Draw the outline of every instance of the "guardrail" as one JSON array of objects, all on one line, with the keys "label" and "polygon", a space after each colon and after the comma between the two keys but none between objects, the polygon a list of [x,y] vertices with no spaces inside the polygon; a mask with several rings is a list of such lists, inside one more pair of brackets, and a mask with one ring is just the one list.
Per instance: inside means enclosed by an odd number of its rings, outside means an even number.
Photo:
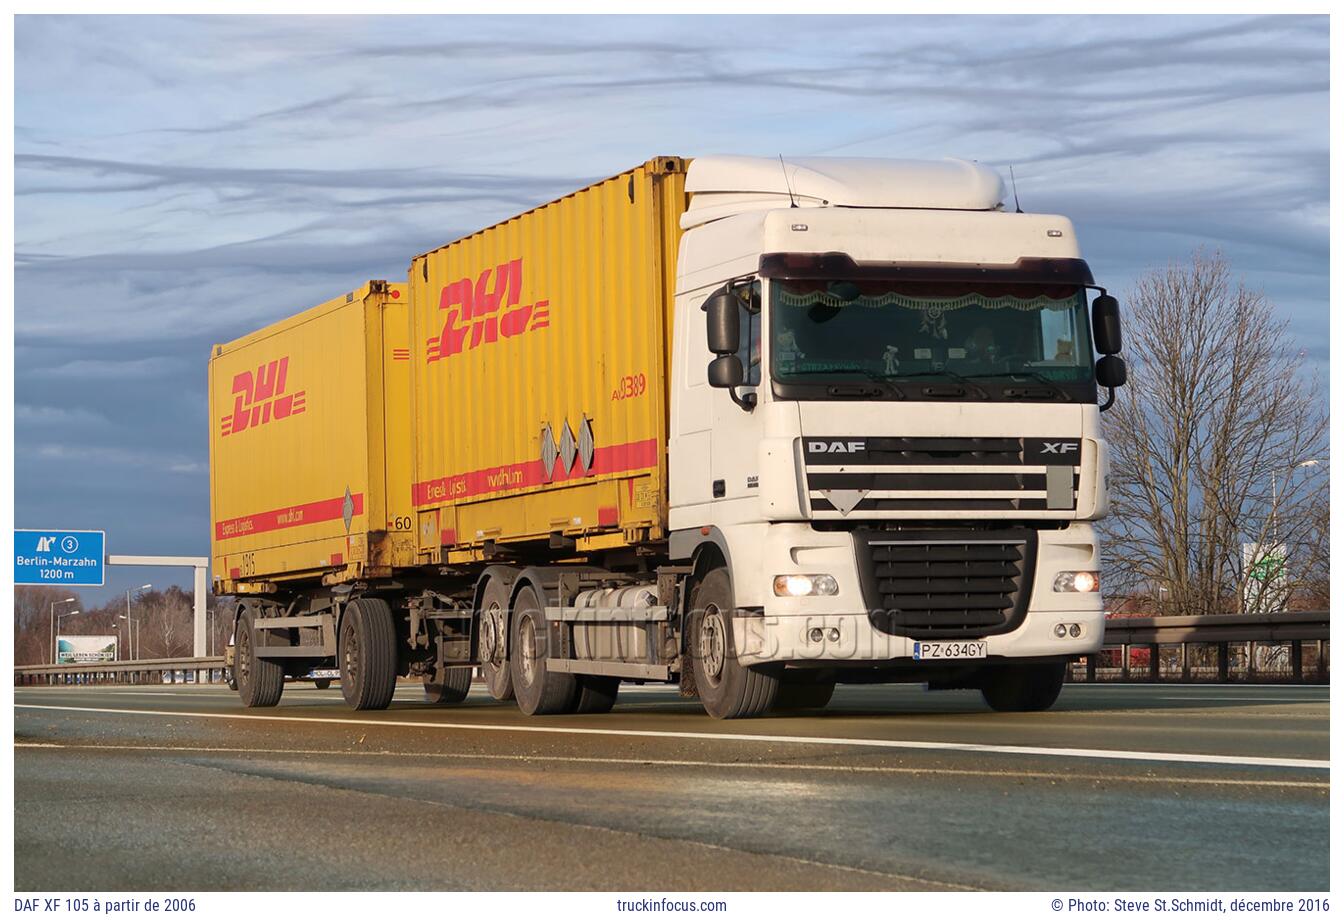
[{"label": "guardrail", "polygon": [[14,668],[16,685],[54,685],[132,683],[206,683],[223,681],[224,656],[162,659],[147,660],[20,666]]},{"label": "guardrail", "polygon": [[1076,681],[1136,680],[1141,681],[1166,680],[1228,682],[1329,682],[1329,611],[1258,614],[1117,618],[1107,620],[1103,650],[1071,668],[1070,678]]},{"label": "guardrail", "polygon": [[[1323,611],[1272,614],[1121,618],[1107,620],[1103,650],[1074,663],[1068,677],[1076,682],[1180,680],[1222,682],[1246,681],[1319,682],[1329,681],[1329,612]],[[224,657],[206,657],[57,665],[15,666],[16,685],[183,682],[217,682],[223,679]]]}]

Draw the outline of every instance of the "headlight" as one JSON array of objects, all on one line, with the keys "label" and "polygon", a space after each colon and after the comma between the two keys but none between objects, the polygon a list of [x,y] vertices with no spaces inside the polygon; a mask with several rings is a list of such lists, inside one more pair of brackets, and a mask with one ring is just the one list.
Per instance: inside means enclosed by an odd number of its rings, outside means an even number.
[{"label": "headlight", "polygon": [[826,574],[818,575],[778,575],[774,577],[773,588],[775,596],[788,597],[819,596],[832,596],[838,594],[838,583],[834,577]]},{"label": "headlight", "polygon": [[1099,591],[1100,585],[1099,573],[1094,571],[1067,571],[1058,573],[1054,581],[1053,590],[1057,592],[1084,593],[1093,593]]}]

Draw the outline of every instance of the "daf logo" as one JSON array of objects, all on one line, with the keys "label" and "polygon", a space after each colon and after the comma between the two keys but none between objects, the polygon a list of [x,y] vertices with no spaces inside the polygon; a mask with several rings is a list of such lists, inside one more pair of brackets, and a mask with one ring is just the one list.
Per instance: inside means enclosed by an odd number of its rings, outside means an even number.
[{"label": "daf logo", "polygon": [[866,446],[866,441],[813,441],[808,444],[808,453],[840,453],[845,454],[863,452]]},{"label": "daf logo", "polygon": [[1075,442],[1050,442],[1046,441],[1042,443],[1042,453],[1062,455],[1078,451],[1080,445]]}]

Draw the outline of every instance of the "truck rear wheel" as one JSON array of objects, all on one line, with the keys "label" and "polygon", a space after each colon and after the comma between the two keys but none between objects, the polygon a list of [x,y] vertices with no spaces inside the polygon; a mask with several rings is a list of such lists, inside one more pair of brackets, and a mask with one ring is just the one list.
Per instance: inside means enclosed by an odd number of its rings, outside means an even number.
[{"label": "truck rear wheel", "polygon": [[254,627],[258,612],[253,608],[248,608],[238,623],[235,647],[234,680],[244,707],[252,708],[276,706],[282,696],[284,685],[283,667],[278,660],[257,658],[258,633]]},{"label": "truck rear wheel", "polygon": [[520,591],[514,603],[511,619],[512,627],[509,662],[512,672],[513,688],[519,708],[527,715],[542,715],[566,712],[576,700],[577,690],[575,675],[552,672],[547,668],[546,659],[549,647],[547,628],[540,602],[533,587],[527,586]]},{"label": "truck rear wheel", "polygon": [[828,705],[833,695],[836,684],[834,673],[828,671],[797,670],[784,672],[774,705],[775,711],[792,711],[823,708]]},{"label": "truck rear wheel", "polygon": [[1030,712],[1046,710],[1054,704],[1061,692],[1066,664],[1056,663],[1009,665],[998,668],[985,678],[981,690],[986,703],[997,712]]},{"label": "truck rear wheel", "polygon": [[692,602],[689,636],[696,687],[703,706],[709,715],[717,719],[750,718],[766,713],[774,703],[779,689],[782,665],[745,666],[739,663],[733,633],[733,600],[727,570],[720,568],[709,572],[696,588]]},{"label": "truck rear wheel", "polygon": [[481,674],[492,697],[501,701],[514,699],[514,690],[507,650],[509,589],[498,579],[490,578],[483,593],[479,624],[479,656],[481,663]]},{"label": "truck rear wheel", "polygon": [[578,695],[572,711],[583,714],[595,714],[609,712],[615,704],[620,686],[620,678],[594,675],[580,675],[577,679]]},{"label": "truck rear wheel", "polygon": [[437,668],[433,674],[424,676],[424,685],[427,701],[434,704],[453,704],[462,702],[468,695],[472,677],[472,669],[468,667],[454,667],[452,668]]},{"label": "truck rear wheel", "polygon": [[361,597],[351,602],[346,608],[340,627],[338,654],[342,692],[347,704],[358,710],[387,708],[392,698],[396,680],[396,634],[390,607],[385,601],[375,598]]}]

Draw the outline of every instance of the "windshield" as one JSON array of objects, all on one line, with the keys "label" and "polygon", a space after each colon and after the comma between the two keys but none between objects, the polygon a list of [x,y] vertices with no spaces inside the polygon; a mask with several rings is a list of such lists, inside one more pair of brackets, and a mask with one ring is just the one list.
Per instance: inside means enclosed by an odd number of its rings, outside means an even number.
[{"label": "windshield", "polygon": [[877,379],[896,384],[913,382],[926,389],[930,383],[975,383],[979,393],[1011,396],[1021,391],[1022,382],[1065,398],[1087,399],[1086,388],[1095,395],[1085,289],[1077,286],[957,282],[783,280],[774,278],[770,285],[772,375],[778,383],[825,384]]}]

